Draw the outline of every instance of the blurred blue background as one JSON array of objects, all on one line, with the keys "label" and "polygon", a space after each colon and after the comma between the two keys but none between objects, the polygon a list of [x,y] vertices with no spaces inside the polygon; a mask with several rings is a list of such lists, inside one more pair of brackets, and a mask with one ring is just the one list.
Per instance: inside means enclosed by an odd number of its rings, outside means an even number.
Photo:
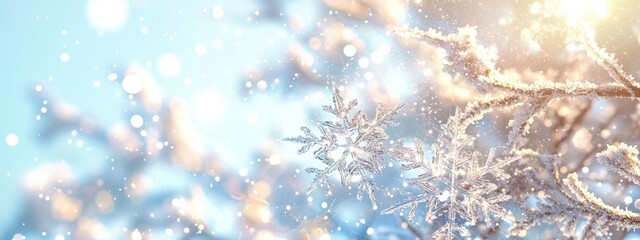
[{"label": "blurred blue background", "polygon": [[[308,197],[304,194],[310,177],[301,169],[318,163],[296,156],[297,145],[280,143],[280,138],[299,134],[299,126],[312,125],[314,120],[323,117],[319,106],[330,103],[330,87],[337,82],[392,96],[388,102],[397,103],[409,87],[402,71],[383,63],[403,58],[388,54],[395,46],[384,25],[402,21],[379,11],[388,6],[382,3],[378,10],[363,6],[344,6],[335,1],[163,1],[141,0],[39,1],[0,1],[0,64],[2,71],[0,146],[2,205],[0,212],[0,239],[74,239],[281,238],[329,238],[365,238],[371,234],[370,210],[352,197],[324,199],[324,194]],[[392,81],[377,81],[389,71]],[[394,3],[398,11],[404,13],[406,6]],[[333,195],[349,195],[348,191],[339,191]],[[360,12],[361,16],[351,16],[350,12]],[[365,100],[364,107],[374,102]],[[345,29],[345,22],[354,29]]]}]

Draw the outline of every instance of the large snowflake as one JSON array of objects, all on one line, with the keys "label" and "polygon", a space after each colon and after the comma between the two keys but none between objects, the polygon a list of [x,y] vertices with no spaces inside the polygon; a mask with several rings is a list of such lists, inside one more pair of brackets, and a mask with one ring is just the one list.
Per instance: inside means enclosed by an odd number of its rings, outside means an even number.
[{"label": "large snowflake", "polygon": [[416,149],[406,148],[401,140],[395,144],[389,153],[393,160],[403,162],[403,171],[420,171],[419,176],[407,180],[408,186],[417,188],[419,194],[413,194],[407,191],[408,198],[382,212],[387,214],[409,209],[409,219],[413,218],[419,205],[426,204],[425,222],[439,224],[433,235],[434,239],[444,238],[449,239],[455,238],[456,234],[462,237],[470,236],[470,232],[464,225],[475,225],[479,218],[476,214],[481,213],[485,222],[490,220],[489,214],[505,219],[510,219],[512,214],[498,204],[511,198],[507,195],[502,193],[496,184],[490,181],[491,177],[502,180],[511,176],[503,171],[503,167],[515,161],[517,157],[499,158],[494,158],[494,150],[490,151],[484,163],[480,164],[478,152],[470,152],[463,150],[473,142],[473,138],[465,134],[465,127],[461,126],[460,114],[455,114],[448,123],[442,127],[442,134],[439,138],[438,143],[432,146],[433,154],[433,161],[425,160],[425,155],[422,149],[422,144],[419,140],[415,141]]},{"label": "large snowflake", "polygon": [[361,201],[364,193],[368,194],[374,208],[377,208],[374,193],[376,187],[372,180],[374,174],[379,174],[384,167],[382,163],[383,157],[386,153],[384,142],[388,137],[383,128],[396,124],[392,119],[398,112],[401,105],[385,112],[380,104],[376,111],[376,117],[372,120],[368,120],[365,114],[361,111],[351,114],[352,109],[357,105],[357,100],[352,100],[345,104],[344,100],[340,95],[338,89],[334,87],[333,106],[323,106],[323,110],[337,117],[337,121],[325,121],[317,123],[322,136],[315,136],[308,127],[302,127],[303,135],[291,138],[287,138],[284,140],[304,144],[298,151],[302,154],[315,147],[314,155],[316,159],[320,160],[327,166],[323,168],[307,168],[306,171],[315,175],[314,179],[309,188],[308,194],[320,187],[326,187],[330,194],[333,184],[329,177],[337,172],[342,185],[346,187],[352,182],[359,182],[357,198]]},{"label": "large snowflake", "polygon": [[[389,155],[392,161],[402,162],[402,171],[419,171],[418,177],[406,179],[408,189],[415,188],[419,193],[414,195],[410,190],[406,190],[407,199],[383,211],[387,214],[409,209],[409,219],[413,218],[419,206],[424,203],[427,207],[424,221],[439,225],[432,237],[452,239],[456,236],[471,236],[467,226],[476,224],[478,219],[490,221],[490,214],[505,219],[511,219],[511,213],[498,204],[511,198],[505,194],[491,180],[504,180],[511,176],[502,170],[507,165],[518,159],[517,157],[495,158],[493,149],[481,164],[479,152],[470,152],[466,150],[475,140],[464,132],[469,124],[467,112],[458,112],[442,128],[442,133],[438,139],[438,143],[432,146],[433,161],[426,160],[420,139],[415,141],[415,149],[405,147],[404,141],[398,141],[389,149],[384,148],[384,141],[388,138],[384,128],[394,124],[393,119],[400,107],[385,111],[379,106],[376,112],[376,117],[371,122],[361,110],[352,115],[350,113],[357,104],[356,99],[346,103],[334,87],[333,106],[323,106],[324,110],[336,116],[339,120],[334,122],[329,121],[319,122],[320,136],[313,134],[309,128],[302,127],[304,135],[284,140],[303,144],[298,153],[304,153],[315,147],[314,156],[325,164],[325,168],[307,168],[307,172],[316,174],[309,188],[309,193],[320,187],[326,187],[330,193],[333,186],[330,177],[337,173],[343,186],[348,186],[352,182],[359,182],[358,191],[358,200],[363,199],[363,193],[367,193],[375,208],[377,208],[374,195],[375,186],[372,178],[381,173],[385,156]],[[478,217],[478,213],[484,214],[482,218]]]}]

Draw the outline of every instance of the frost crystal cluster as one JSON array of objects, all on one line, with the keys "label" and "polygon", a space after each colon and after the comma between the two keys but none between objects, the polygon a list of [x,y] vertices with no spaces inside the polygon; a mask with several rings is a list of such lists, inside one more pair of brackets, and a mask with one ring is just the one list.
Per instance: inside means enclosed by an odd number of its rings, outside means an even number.
[{"label": "frost crystal cluster", "polygon": [[[429,151],[424,150],[427,140],[415,139],[411,147],[401,139],[388,139],[392,118],[402,109],[398,107],[388,111],[378,110],[374,120],[370,121],[360,112],[348,117],[356,104],[355,99],[346,104],[334,87],[334,105],[323,109],[339,118],[337,122],[319,122],[320,136],[316,136],[306,127],[302,128],[304,135],[286,140],[301,144],[300,154],[314,147],[314,157],[326,165],[325,169],[309,168],[307,172],[315,174],[309,192],[325,186],[331,192],[333,172],[338,172],[341,184],[346,187],[358,181],[358,200],[366,191],[374,206],[385,205],[379,214],[398,214],[412,226],[413,234],[418,238],[449,239],[479,237],[508,238],[512,237],[592,239],[597,238],[618,238],[640,226],[639,202],[631,209],[620,206],[622,198],[628,206],[634,199],[623,195],[627,187],[640,183],[640,165],[637,148],[619,141],[636,141],[617,131],[616,125],[629,118],[618,120],[614,105],[623,99],[636,99],[640,94],[640,83],[624,71],[613,54],[598,46],[593,29],[585,22],[577,22],[571,30],[562,31],[567,37],[566,44],[577,47],[585,58],[581,61],[598,67],[608,79],[589,80],[585,69],[570,79],[560,79],[558,75],[499,69],[501,58],[493,48],[481,45],[476,28],[464,27],[457,32],[446,35],[432,29],[425,31],[407,28],[396,29],[395,33],[414,46],[435,47],[447,52],[441,61],[453,80],[464,79],[463,86],[471,87],[478,98],[456,112],[439,128]],[[376,181],[376,177],[386,171],[395,172],[404,179],[402,188],[390,187],[394,183]],[[478,128],[489,120],[506,128],[505,134],[478,132]],[[374,189],[385,189],[395,203],[376,201]],[[610,113],[598,114],[595,105],[607,104]],[[477,138],[481,136],[498,138],[495,144]],[[605,192],[613,191],[618,203]],[[499,123],[498,118],[507,118],[507,122]],[[609,190],[601,190],[604,182]],[[596,121],[588,120],[596,114]]]}]

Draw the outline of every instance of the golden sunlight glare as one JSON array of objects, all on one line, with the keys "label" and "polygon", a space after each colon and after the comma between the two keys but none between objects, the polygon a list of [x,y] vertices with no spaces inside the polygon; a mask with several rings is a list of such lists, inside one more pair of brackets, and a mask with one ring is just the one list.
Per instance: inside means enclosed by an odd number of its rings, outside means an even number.
[{"label": "golden sunlight glare", "polygon": [[575,23],[579,21],[595,21],[603,19],[608,16],[608,6],[606,0],[561,0],[559,7],[559,15],[565,16],[570,23]]}]

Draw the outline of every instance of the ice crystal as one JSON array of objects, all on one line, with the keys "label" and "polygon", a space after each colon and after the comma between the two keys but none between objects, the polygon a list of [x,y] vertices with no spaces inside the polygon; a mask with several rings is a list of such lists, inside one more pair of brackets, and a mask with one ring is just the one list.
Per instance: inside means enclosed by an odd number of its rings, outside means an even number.
[{"label": "ice crystal", "polygon": [[607,150],[601,152],[596,155],[596,159],[601,162],[608,166],[612,171],[616,172],[630,181],[636,184],[640,184],[640,162],[637,157],[639,152],[635,146],[631,146],[621,143],[617,145],[612,145],[608,146]]},{"label": "ice crystal", "polygon": [[[447,124],[442,126],[442,133],[437,144],[432,145],[433,158],[430,162],[425,158],[420,139],[415,141],[415,149],[405,147],[402,141],[395,144],[390,152],[392,159],[403,163],[403,171],[417,170],[421,171],[418,177],[407,179],[408,186],[417,188],[419,193],[415,195],[408,192],[409,197],[403,201],[390,207],[382,212],[387,214],[409,209],[409,219],[414,218],[417,208],[422,204],[426,205],[425,221],[431,223],[438,222],[441,218],[444,223],[440,225],[433,235],[434,238],[454,239],[456,235],[467,238],[471,234],[465,225],[460,224],[460,220],[464,220],[470,225],[476,225],[478,218],[488,222],[491,214],[504,219],[512,219],[511,213],[499,205],[499,203],[509,200],[510,196],[502,193],[498,187],[491,179],[502,180],[508,179],[510,175],[503,171],[503,167],[518,159],[516,157],[494,158],[495,151],[491,150],[482,162],[479,152],[465,150],[475,140],[464,132],[466,128],[460,126],[462,113],[452,117]],[[482,218],[478,217],[478,213],[482,213]]]},{"label": "ice crystal", "polygon": [[380,174],[384,166],[382,157],[387,153],[383,143],[388,137],[384,128],[395,124],[393,118],[398,112],[401,106],[396,107],[386,111],[379,104],[375,117],[371,122],[361,110],[353,114],[351,112],[357,104],[357,99],[346,102],[339,93],[338,89],[334,87],[333,100],[333,106],[324,106],[323,110],[337,117],[338,121],[323,121],[318,123],[321,136],[316,136],[308,127],[302,127],[303,135],[291,138],[287,138],[284,140],[299,143],[303,145],[299,150],[300,155],[315,147],[314,156],[325,164],[327,168],[306,168],[307,172],[316,175],[308,190],[308,194],[320,187],[325,187],[331,192],[333,184],[330,178],[333,173],[337,172],[342,186],[348,186],[351,182],[359,181],[357,199],[362,200],[364,192],[368,195],[374,207],[377,208],[374,193],[376,186],[373,181],[371,174]]}]

